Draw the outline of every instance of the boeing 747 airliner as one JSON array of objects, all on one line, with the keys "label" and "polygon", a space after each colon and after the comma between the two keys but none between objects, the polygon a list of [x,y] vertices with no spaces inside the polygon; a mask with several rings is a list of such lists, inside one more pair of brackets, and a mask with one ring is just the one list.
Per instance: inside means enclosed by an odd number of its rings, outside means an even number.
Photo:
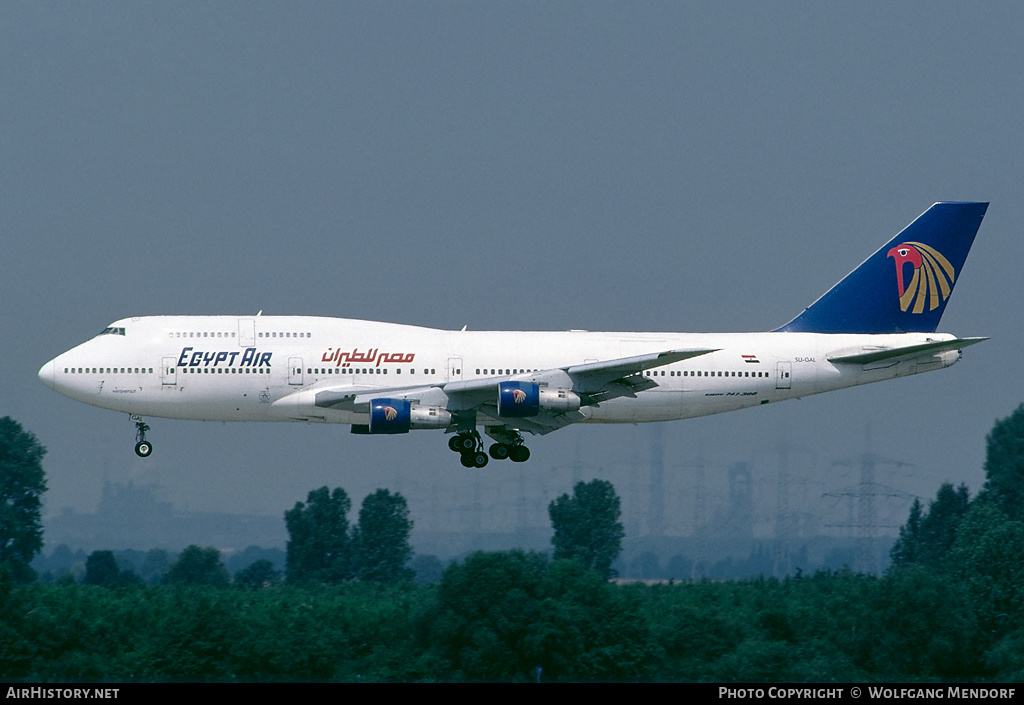
[{"label": "boeing 747 airliner", "polygon": [[[143,417],[225,421],[289,421],[348,424],[356,434],[395,434],[417,429],[439,429],[451,434],[448,444],[466,467],[484,467],[490,458],[524,462],[530,455],[522,434],[545,434],[575,423],[628,423],[666,421],[719,413],[949,367],[960,359],[962,348],[984,340],[935,332],[989,204],[975,202],[937,202],[787,325],[770,332],[730,333],[448,331],[381,322],[306,316],[155,316],[122,319],[41,367],[39,377],[47,386],[74,400],[129,414],[136,427],[136,454],[146,458],[152,451]],[[495,441],[486,451],[478,427]]]}]

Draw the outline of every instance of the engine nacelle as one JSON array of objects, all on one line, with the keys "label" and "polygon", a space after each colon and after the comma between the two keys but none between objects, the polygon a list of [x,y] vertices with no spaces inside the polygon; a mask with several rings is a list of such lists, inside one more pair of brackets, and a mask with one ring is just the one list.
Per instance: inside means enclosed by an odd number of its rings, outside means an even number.
[{"label": "engine nacelle", "polygon": [[406,400],[381,398],[372,400],[370,406],[370,420],[366,431],[370,434],[393,434],[406,433],[413,429],[445,429],[451,424],[451,413],[445,409],[435,406],[424,406],[413,404]]},{"label": "engine nacelle", "polygon": [[542,410],[562,412],[580,409],[580,398],[573,391],[562,389],[541,389],[538,384],[530,382],[509,381],[498,384],[497,415],[503,418],[520,418],[538,415]]}]

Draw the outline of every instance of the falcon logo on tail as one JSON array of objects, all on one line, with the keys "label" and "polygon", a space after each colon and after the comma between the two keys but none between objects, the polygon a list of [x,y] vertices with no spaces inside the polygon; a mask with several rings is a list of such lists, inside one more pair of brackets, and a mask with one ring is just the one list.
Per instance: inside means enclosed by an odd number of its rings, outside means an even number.
[{"label": "falcon logo on tail", "polygon": [[[955,280],[954,268],[944,256],[933,248],[919,242],[905,242],[889,250],[887,256],[893,258],[896,266],[897,283],[901,310],[906,312],[913,303],[912,313],[922,313],[926,308],[930,311],[935,309],[949,297]],[[904,283],[904,265],[910,263],[913,267],[913,273],[908,287]]]}]

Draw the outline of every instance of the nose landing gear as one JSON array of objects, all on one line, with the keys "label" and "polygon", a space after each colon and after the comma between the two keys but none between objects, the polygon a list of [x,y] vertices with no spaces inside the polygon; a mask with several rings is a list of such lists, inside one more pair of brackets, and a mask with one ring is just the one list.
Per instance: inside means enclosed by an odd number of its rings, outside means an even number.
[{"label": "nose landing gear", "polygon": [[142,458],[146,458],[151,455],[153,448],[151,443],[146,440],[146,433],[150,428],[141,417],[132,415],[131,418],[135,423],[136,427],[136,438],[135,453]]}]

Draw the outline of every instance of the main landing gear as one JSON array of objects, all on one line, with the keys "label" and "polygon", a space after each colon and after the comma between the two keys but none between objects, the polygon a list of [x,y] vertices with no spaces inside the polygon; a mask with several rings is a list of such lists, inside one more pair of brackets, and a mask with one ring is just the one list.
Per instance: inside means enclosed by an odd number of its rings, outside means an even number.
[{"label": "main landing gear", "polygon": [[495,460],[509,459],[516,463],[524,462],[530,458],[530,450],[524,445],[522,436],[517,432],[503,434],[502,440],[491,445],[486,454],[483,450],[484,446],[480,435],[476,430],[460,432],[450,438],[448,444],[452,451],[460,453],[462,466],[469,468],[484,468],[488,462],[488,455]]},{"label": "main landing gear", "polygon": [[452,451],[460,453],[462,466],[469,468],[475,467],[481,468],[487,465],[488,461],[487,454],[483,452],[483,444],[477,431],[473,430],[460,433],[450,438],[448,444]]},{"label": "main landing gear", "polygon": [[135,453],[142,458],[146,458],[150,456],[153,448],[151,443],[146,440],[146,433],[150,428],[141,417],[132,415],[131,418],[135,423],[137,431],[136,438]]}]

